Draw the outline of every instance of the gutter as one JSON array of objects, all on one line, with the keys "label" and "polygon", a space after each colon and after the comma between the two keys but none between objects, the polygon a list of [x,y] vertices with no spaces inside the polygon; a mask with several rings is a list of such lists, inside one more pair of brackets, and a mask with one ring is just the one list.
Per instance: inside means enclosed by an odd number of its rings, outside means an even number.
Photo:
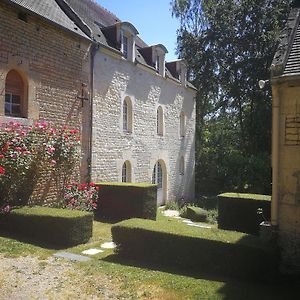
[{"label": "gutter", "polygon": [[100,45],[98,43],[94,43],[91,45],[90,58],[90,97],[89,101],[90,109],[89,123],[88,144],[88,156],[87,160],[88,166],[88,178],[87,180],[90,184],[92,177],[92,159],[93,139],[93,108],[94,88],[94,59],[96,54],[99,49]]}]

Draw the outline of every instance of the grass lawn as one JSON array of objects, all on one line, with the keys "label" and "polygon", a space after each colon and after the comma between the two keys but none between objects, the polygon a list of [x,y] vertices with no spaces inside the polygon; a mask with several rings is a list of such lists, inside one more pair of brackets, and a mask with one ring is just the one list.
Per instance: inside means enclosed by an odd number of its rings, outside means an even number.
[{"label": "grass lawn", "polygon": [[[273,284],[260,283],[241,281],[237,279],[214,277],[200,272],[194,273],[170,267],[162,267],[154,265],[121,259],[110,250],[104,252],[93,256],[90,262],[74,263],[74,265],[80,272],[83,282],[87,278],[97,278],[97,276],[104,274],[118,283],[118,288],[121,293],[120,297],[124,299],[296,299],[300,292],[299,284],[289,282]],[[38,257],[42,260],[50,256],[57,251],[66,251],[79,254],[84,250],[91,248],[99,248],[101,243],[112,240],[110,230],[112,224],[95,220],[94,227],[93,238],[89,243],[66,249],[52,249],[44,245],[37,245],[29,244],[28,241],[22,241],[0,234],[0,254],[3,256],[9,256],[16,257],[29,255]],[[176,226],[187,226],[180,221],[173,218],[163,217],[159,211],[158,216],[158,222],[161,222],[162,227],[165,222],[172,223]]]}]

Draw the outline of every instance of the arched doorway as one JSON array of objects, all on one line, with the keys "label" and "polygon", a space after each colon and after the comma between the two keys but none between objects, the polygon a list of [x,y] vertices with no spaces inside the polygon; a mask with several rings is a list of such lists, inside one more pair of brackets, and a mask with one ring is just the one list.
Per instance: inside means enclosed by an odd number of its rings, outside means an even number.
[{"label": "arched doorway", "polygon": [[166,169],[164,164],[163,161],[157,161],[154,167],[152,177],[152,182],[153,184],[157,184],[157,205],[160,206],[165,204],[166,200],[166,190],[167,185],[166,174]]}]

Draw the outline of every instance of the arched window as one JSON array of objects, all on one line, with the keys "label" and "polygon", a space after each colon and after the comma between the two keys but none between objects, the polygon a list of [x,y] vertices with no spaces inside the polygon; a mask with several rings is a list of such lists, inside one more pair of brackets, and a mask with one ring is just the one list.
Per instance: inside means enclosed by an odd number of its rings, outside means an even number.
[{"label": "arched window", "polygon": [[179,168],[179,173],[180,175],[184,175],[185,171],[185,161],[183,155],[180,159]]},{"label": "arched window", "polygon": [[26,88],[23,80],[19,73],[15,70],[12,70],[7,73],[5,84],[5,115],[13,117],[28,117],[26,112],[27,108],[27,101]]},{"label": "arched window", "polygon": [[185,136],[186,128],[186,116],[184,112],[181,112],[180,117],[180,136],[183,137]]},{"label": "arched window", "polygon": [[122,182],[131,182],[132,178],[131,180],[131,164],[128,160],[126,161],[125,161],[122,167]]},{"label": "arched window", "polygon": [[162,136],[164,132],[164,121],[163,110],[161,106],[160,105],[157,109],[157,134]]},{"label": "arched window", "polygon": [[162,188],[163,176],[162,172],[162,168],[160,162],[158,161],[155,165],[153,170],[152,181],[153,184],[157,184],[158,185],[158,189]]},{"label": "arched window", "polygon": [[132,105],[131,101],[129,97],[126,97],[123,102],[123,132],[127,132],[131,133],[132,131]]}]

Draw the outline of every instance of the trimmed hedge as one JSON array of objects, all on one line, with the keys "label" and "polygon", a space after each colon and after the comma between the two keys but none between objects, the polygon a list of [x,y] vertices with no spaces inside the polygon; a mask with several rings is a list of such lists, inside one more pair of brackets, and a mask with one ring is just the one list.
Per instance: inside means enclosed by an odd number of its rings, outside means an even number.
[{"label": "trimmed hedge", "polygon": [[206,222],[207,220],[207,211],[199,207],[187,206],[186,210],[186,214],[187,218],[193,221],[198,222]]},{"label": "trimmed hedge", "polygon": [[96,215],[119,220],[133,218],[143,218],[156,220],[157,206],[157,186],[153,184],[143,183],[120,183],[105,182],[101,183],[96,183],[96,185],[100,186],[99,195],[99,200]]},{"label": "trimmed hedge", "polygon": [[179,267],[183,269],[210,273],[229,276],[236,276],[246,278],[264,278],[270,274],[274,275],[277,274],[277,266],[278,258],[273,249],[269,248],[257,237],[237,232],[214,229],[205,229],[186,226],[181,223],[176,224],[168,222],[135,219],[131,219],[115,224],[112,228],[112,234],[113,240],[117,245],[117,253],[122,256],[127,258],[149,262]]},{"label": "trimmed hedge", "polygon": [[21,208],[15,209],[8,214],[0,217],[1,227],[8,232],[24,236],[39,242],[44,242],[55,245],[66,246],[79,244],[87,242],[92,237],[93,214],[88,212],[79,211],[44,207],[25,207]]},{"label": "trimmed hedge", "polygon": [[262,208],[264,216],[267,220],[270,220],[271,210],[271,196],[254,194],[226,193],[218,195],[218,227],[222,229],[230,230],[234,230],[257,235],[259,232],[259,225],[263,220],[262,216],[257,213],[258,208]]}]

